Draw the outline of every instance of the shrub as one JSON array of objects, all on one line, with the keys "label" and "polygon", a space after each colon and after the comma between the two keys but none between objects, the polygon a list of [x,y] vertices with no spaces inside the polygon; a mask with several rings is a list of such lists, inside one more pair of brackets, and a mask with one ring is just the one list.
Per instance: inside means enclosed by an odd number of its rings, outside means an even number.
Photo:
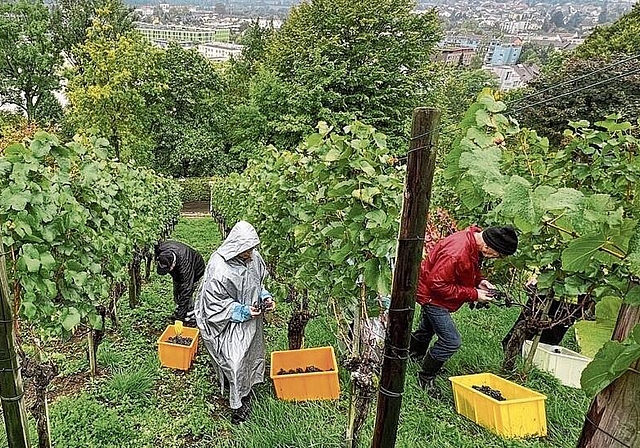
[{"label": "shrub", "polygon": [[182,188],[181,199],[183,203],[188,202],[201,201],[205,201],[209,202],[210,198],[210,188],[209,184],[210,178],[205,177],[203,178],[189,178],[179,179],[178,181]]}]

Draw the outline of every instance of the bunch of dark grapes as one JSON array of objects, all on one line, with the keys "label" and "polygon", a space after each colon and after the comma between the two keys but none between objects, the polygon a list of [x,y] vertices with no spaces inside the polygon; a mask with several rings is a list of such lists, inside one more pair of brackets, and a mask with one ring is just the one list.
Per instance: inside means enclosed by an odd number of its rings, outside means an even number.
[{"label": "bunch of dark grapes", "polygon": [[503,305],[507,308],[508,308],[514,305],[514,301],[513,298],[506,293],[497,289],[490,289],[489,292],[490,296],[497,302],[502,302]]},{"label": "bunch of dark grapes", "polygon": [[[323,372],[323,370],[315,366],[311,365],[309,366],[308,366],[304,369],[300,367],[293,369],[286,370],[282,368],[277,372],[277,375],[281,375],[294,374],[304,373]],[[332,368],[331,368],[326,371],[331,371],[334,369]]]},{"label": "bunch of dark grapes", "polygon": [[473,385],[472,388],[498,401],[505,401],[506,399],[504,398],[499,390],[492,389],[491,387],[484,385],[483,386]]},{"label": "bunch of dark grapes", "polygon": [[192,338],[186,337],[180,335],[176,335],[169,338],[168,337],[168,342],[174,344],[188,346],[192,343]]},{"label": "bunch of dark grapes", "polygon": [[268,305],[263,301],[259,301],[261,302],[254,303],[253,306],[256,309],[260,311],[260,312],[264,314],[267,310],[268,312]]}]

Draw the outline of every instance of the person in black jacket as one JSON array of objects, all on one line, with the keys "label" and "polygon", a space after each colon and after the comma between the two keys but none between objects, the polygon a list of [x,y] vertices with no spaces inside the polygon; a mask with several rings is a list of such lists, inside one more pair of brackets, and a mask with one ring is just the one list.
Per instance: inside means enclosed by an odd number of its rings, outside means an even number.
[{"label": "person in black jacket", "polygon": [[180,242],[170,240],[158,244],[155,249],[155,257],[157,264],[157,273],[160,275],[170,274],[173,280],[173,293],[176,306],[175,319],[181,320],[187,326],[196,326],[193,310],[193,305],[192,296],[195,288],[198,282],[204,275],[205,265],[203,258],[196,250],[187,245]]}]

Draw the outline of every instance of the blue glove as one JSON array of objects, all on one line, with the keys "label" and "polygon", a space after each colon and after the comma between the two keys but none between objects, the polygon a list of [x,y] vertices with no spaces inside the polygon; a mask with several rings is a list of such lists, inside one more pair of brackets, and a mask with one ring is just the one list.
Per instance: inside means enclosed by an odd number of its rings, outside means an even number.
[{"label": "blue glove", "polygon": [[252,318],[250,309],[249,305],[245,305],[237,303],[234,308],[230,319],[231,321],[240,323],[241,322],[246,322]]},{"label": "blue glove", "polygon": [[260,294],[260,298],[262,302],[263,301],[269,298],[272,298],[272,296],[270,292],[263,288]]}]

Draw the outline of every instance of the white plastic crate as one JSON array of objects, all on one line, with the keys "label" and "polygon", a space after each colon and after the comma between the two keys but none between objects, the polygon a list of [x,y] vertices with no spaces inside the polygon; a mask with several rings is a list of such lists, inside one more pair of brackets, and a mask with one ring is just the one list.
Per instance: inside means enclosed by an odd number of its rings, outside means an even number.
[{"label": "white plastic crate", "polygon": [[[592,359],[573,351],[563,347],[539,343],[533,361],[535,366],[543,370],[547,371],[560,380],[562,384],[572,387],[580,388],[580,377],[586,365],[590,363]],[[527,357],[533,342],[527,339],[523,345],[522,352],[524,358]]]}]

